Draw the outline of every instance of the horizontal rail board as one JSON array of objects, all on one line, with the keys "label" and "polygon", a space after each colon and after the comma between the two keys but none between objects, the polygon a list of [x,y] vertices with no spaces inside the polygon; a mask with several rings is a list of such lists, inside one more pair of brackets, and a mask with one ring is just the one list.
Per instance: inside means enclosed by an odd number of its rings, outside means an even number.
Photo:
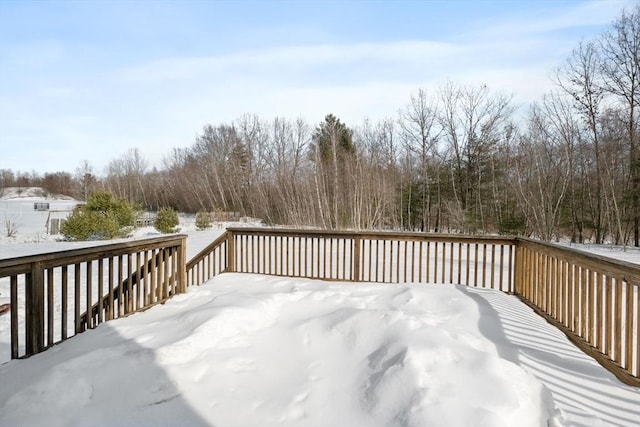
[{"label": "horizontal rail board", "polygon": [[319,230],[315,229],[304,229],[264,228],[236,227],[231,227],[226,229],[233,234],[243,235],[282,236],[336,238],[358,237],[362,239],[406,240],[447,242],[460,243],[489,243],[509,245],[516,245],[516,239],[512,237],[488,236],[481,235],[473,236],[469,236],[454,234],[445,234],[410,232],[372,231]]},{"label": "horizontal rail board", "polygon": [[213,242],[203,249],[190,260],[188,261],[186,266],[187,270],[191,270],[197,263],[203,259],[214,250],[227,240],[227,234],[225,233],[213,241]]},{"label": "horizontal rail board", "polygon": [[583,251],[573,248],[522,238],[517,238],[519,246],[532,249],[538,252],[558,258],[565,261],[574,262],[591,269],[612,276],[618,276],[623,278],[634,286],[640,286],[640,266],[632,263]]},{"label": "horizontal rail board", "polygon": [[[55,251],[42,254],[0,259],[0,277],[5,277],[14,274],[19,274],[30,271],[26,266],[36,262],[41,263],[48,268],[72,264],[90,259],[106,258],[112,256],[123,255],[130,253],[134,250],[142,250],[156,248],[163,246],[179,246],[183,238],[188,237],[185,235],[176,235],[169,238],[165,237],[150,238],[95,246],[83,248]],[[21,271],[18,273],[6,273],[14,271],[12,268]]]}]

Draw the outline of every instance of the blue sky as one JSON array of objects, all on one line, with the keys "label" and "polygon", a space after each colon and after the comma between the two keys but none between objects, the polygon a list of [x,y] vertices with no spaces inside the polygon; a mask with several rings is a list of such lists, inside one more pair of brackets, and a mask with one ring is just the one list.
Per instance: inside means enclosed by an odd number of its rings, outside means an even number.
[{"label": "blue sky", "polygon": [[486,84],[495,91],[514,95],[514,102],[523,108],[554,86],[549,75],[562,63],[580,40],[592,38],[606,29],[630,1],[488,1],[158,1],[50,1],[0,0],[0,169],[40,172],[73,171],[86,159],[100,175],[109,161],[137,147],[150,164],[160,166],[162,157],[174,147],[189,147],[204,125],[230,121],[248,112],[268,121],[274,117],[303,118],[315,125],[330,111],[352,127],[367,119],[394,117],[420,87],[434,93],[447,80],[470,85]]}]

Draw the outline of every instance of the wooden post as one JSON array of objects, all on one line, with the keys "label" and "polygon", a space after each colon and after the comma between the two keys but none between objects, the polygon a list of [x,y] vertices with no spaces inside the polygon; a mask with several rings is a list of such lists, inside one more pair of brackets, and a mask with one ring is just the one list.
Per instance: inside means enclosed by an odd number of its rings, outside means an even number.
[{"label": "wooden post", "polygon": [[[187,275],[186,266],[187,262],[186,255],[187,240],[186,237],[182,237],[180,245],[178,255],[179,256],[178,261],[179,279],[179,284],[178,288],[180,293],[185,293],[187,290]],[[146,273],[145,275],[145,282],[146,280]]]},{"label": "wooden post", "polygon": [[[227,271],[232,272],[236,272],[235,256],[235,252],[234,237],[233,232],[227,231],[227,254],[228,260]],[[265,251],[269,251],[266,248]]]},{"label": "wooden post", "polygon": [[360,261],[361,239],[358,235],[353,237],[354,244],[353,259],[352,276],[351,281],[360,281]]},{"label": "wooden post", "polygon": [[34,262],[31,266],[31,271],[25,275],[25,303],[26,317],[25,321],[26,331],[26,355],[32,355],[41,352],[44,348],[44,269],[41,262]]},{"label": "wooden post", "polygon": [[[513,270],[513,276],[515,281],[514,286],[514,294],[522,296],[522,286],[523,264],[523,249],[516,240],[515,246],[512,246],[510,250],[511,251],[515,249],[515,259],[513,265],[509,265],[509,271]],[[501,254],[501,272],[502,270],[503,263],[502,260],[502,252]],[[509,290],[509,284],[507,288]],[[499,281],[502,282],[502,279]]]}]

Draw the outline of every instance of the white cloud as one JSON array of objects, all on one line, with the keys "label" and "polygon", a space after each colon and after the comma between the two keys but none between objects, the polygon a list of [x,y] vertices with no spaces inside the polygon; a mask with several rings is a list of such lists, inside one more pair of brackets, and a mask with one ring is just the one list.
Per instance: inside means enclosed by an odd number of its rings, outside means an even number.
[{"label": "white cloud", "polygon": [[376,63],[392,63],[412,61],[418,63],[443,60],[459,52],[461,47],[448,43],[409,40],[393,42],[298,46],[288,46],[257,50],[253,50],[218,56],[198,57],[167,58],[136,66],[123,69],[120,74],[124,81],[149,82],[169,81],[208,76],[230,71],[241,71],[248,74],[263,73],[272,69],[287,69],[291,72],[306,70],[317,66],[338,65],[344,68],[365,61],[372,61]]}]

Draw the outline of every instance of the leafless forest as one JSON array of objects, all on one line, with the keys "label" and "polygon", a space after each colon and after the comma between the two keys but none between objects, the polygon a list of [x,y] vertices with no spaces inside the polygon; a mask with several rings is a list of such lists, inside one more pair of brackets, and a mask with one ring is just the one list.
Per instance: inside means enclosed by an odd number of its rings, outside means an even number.
[{"label": "leafless forest", "polygon": [[317,125],[300,119],[278,118],[269,121],[247,114],[230,123],[207,124],[191,146],[166,153],[162,166],[151,168],[138,148],[111,160],[103,175],[95,174],[89,162],[83,162],[74,173],[64,172],[44,174],[0,170],[0,187],[37,185],[82,199],[90,192],[101,188],[151,209],[169,205],[183,212],[210,211],[234,211],[275,224],[332,228],[417,230],[443,232],[523,234],[546,240],[568,238],[576,242],[614,243],[639,246],[640,192],[640,5],[625,12],[598,39],[582,41],[553,73],[556,90],[543,96],[524,113],[517,114],[512,96],[486,86],[470,87],[448,82],[435,91],[416,90],[401,110],[378,122],[345,123],[330,113]]}]

